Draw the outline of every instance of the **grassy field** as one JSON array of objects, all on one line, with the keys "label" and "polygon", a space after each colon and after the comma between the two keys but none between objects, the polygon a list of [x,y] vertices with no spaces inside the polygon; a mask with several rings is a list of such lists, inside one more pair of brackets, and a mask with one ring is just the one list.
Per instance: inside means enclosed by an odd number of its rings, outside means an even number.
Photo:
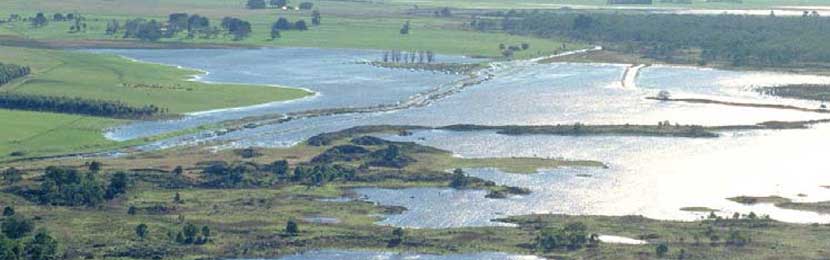
[{"label": "grassy field", "polygon": [[61,114],[22,111],[0,110],[0,121],[4,123],[0,125],[0,158],[4,158],[13,152],[23,152],[25,156],[35,156],[45,154],[88,151],[114,146],[116,142],[105,139],[101,133],[104,128],[126,122],[120,120]]},{"label": "grassy field", "polygon": [[[232,1],[205,1],[196,6],[185,1],[172,1],[161,4],[154,1],[73,1],[61,4],[20,3],[16,0],[6,4],[10,8],[4,9],[0,3],[0,18],[11,12],[30,17],[42,9],[47,13],[75,11],[80,2],[88,2],[91,8],[83,8],[88,28],[84,33],[67,33],[70,22],[52,22],[47,26],[35,29],[25,22],[8,23],[0,27],[0,35],[23,37],[31,39],[50,41],[121,40],[120,36],[105,35],[106,21],[116,18],[120,20],[131,17],[143,17],[166,21],[168,14],[175,12],[196,13],[209,16],[215,25],[223,16],[235,16],[251,22],[253,34],[242,41],[234,41],[227,35],[216,39],[184,39],[184,35],[160,40],[166,42],[236,44],[263,46],[292,46],[338,48],[429,50],[444,54],[458,54],[476,56],[501,56],[499,44],[514,45],[529,42],[531,49],[515,54],[519,58],[533,57],[561,51],[563,41],[555,39],[542,39],[498,33],[483,33],[464,29],[463,25],[468,19],[464,17],[439,18],[407,15],[405,6],[374,3],[358,3],[331,1],[315,2],[323,16],[322,26],[311,27],[309,31],[283,31],[280,39],[270,41],[270,26],[278,17],[283,16],[293,20],[303,19],[310,22],[310,11],[249,10]],[[411,21],[411,35],[400,35],[399,30],[406,21]],[[567,50],[585,47],[577,43],[566,43]],[[104,7],[118,5],[111,10]]]},{"label": "grassy field", "polygon": [[[160,65],[133,62],[116,56],[65,51],[5,47],[0,47],[0,62],[16,63],[32,67],[33,74],[0,87],[0,92],[21,93],[54,96],[67,96],[122,101],[135,106],[154,105],[167,108],[173,113],[180,113],[249,105],[299,98],[310,94],[303,90],[263,86],[224,84],[207,84],[186,80],[199,72]],[[127,144],[108,141],[102,135],[102,129],[128,121],[71,115],[4,110],[0,110],[0,115],[6,123],[0,126],[0,158],[8,157],[9,153],[17,151],[24,152],[26,157],[62,153],[88,152]]]},{"label": "grassy field", "polygon": [[141,106],[151,104],[169,109],[173,113],[180,113],[249,105],[299,98],[310,94],[303,90],[274,87],[225,84],[208,84],[186,80],[199,72],[167,66],[135,62],[113,55],[101,55],[77,52],[27,49],[22,48],[0,47],[0,61],[27,65],[33,67],[34,75],[2,87],[0,91],[53,96],[65,96],[122,101],[135,106]]}]

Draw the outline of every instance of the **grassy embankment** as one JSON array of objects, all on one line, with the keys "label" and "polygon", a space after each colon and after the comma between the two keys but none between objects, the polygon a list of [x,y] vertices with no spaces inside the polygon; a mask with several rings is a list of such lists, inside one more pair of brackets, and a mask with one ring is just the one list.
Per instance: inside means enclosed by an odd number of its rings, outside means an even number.
[{"label": "grassy embankment", "polygon": [[[267,180],[258,186],[215,188],[204,186],[210,175],[203,173],[204,161],[229,160],[263,164],[286,158],[292,168],[307,162],[327,149],[348,143],[339,141],[327,146],[300,145],[292,148],[259,150],[260,156],[245,159],[236,151],[205,152],[196,150],[177,150],[112,159],[103,161],[104,172],[129,170],[132,183],[127,194],[98,207],[43,206],[17,195],[12,187],[39,187],[39,174],[44,166],[52,164],[83,168],[84,161],[75,160],[41,161],[19,165],[27,172],[21,182],[13,185],[1,184],[0,205],[13,205],[19,215],[34,219],[35,226],[49,230],[60,242],[62,251],[72,258],[84,257],[130,259],[158,256],[179,259],[195,259],[201,257],[272,257],[315,249],[339,248],[436,253],[495,251],[540,255],[556,258],[631,259],[656,258],[655,245],[661,243],[668,244],[668,256],[676,257],[683,250],[686,258],[720,259],[820,258],[828,256],[822,249],[830,238],[828,226],[789,224],[745,216],[739,220],[714,219],[692,222],[661,221],[632,216],[574,216],[548,215],[511,217],[503,221],[514,223],[519,227],[427,229],[407,229],[402,245],[390,248],[387,243],[393,238],[392,227],[375,225],[376,214],[393,214],[403,209],[375,205],[359,201],[341,202],[323,201],[319,199],[349,196],[349,188],[371,186],[396,188],[407,187],[447,187],[449,174],[442,172],[448,167],[505,167],[525,161],[504,158],[502,162],[451,158],[449,153],[416,145],[401,150],[418,161],[401,169],[374,167],[359,173],[356,181],[335,180],[319,186],[280,181],[271,183],[269,175],[252,174],[249,178]],[[584,223],[589,233],[623,236],[649,241],[648,245],[601,244],[595,247],[572,250],[560,249],[546,252],[534,249],[534,239],[542,229],[557,228],[572,222]],[[179,231],[184,223],[210,226],[212,241],[204,245],[178,245],[167,234]],[[298,220],[300,232],[297,236],[284,236],[283,228],[290,219]],[[539,167],[573,166],[572,162],[537,159]],[[136,237],[134,227],[141,223],[149,225],[149,236],[142,240]],[[323,224],[303,219],[307,217],[328,217],[338,219],[339,223]],[[399,178],[427,178],[433,181],[399,182]],[[177,165],[184,166],[184,173],[178,176],[169,172]],[[180,195],[182,203],[173,202],[176,192]],[[135,214],[126,213],[131,205],[137,209]],[[378,150],[385,145],[363,146]],[[361,162],[344,161],[345,165],[353,165]]]},{"label": "grassy embankment", "polygon": [[[274,87],[226,84],[208,84],[187,80],[200,72],[159,65],[133,62],[116,56],[52,50],[0,47],[0,61],[24,64],[32,67],[33,74],[0,87],[0,92],[55,96],[62,96],[121,101],[131,105],[140,106],[150,104],[169,109],[171,113],[182,113],[212,109],[241,106],[298,98],[311,94],[302,90]],[[124,120],[62,114],[8,110],[2,109],[0,113],[6,123],[1,128],[3,138],[0,142],[0,158],[6,157],[12,152],[23,152],[25,157],[59,153],[70,153],[110,148],[125,144],[106,140],[101,133],[104,128],[128,122]]]}]

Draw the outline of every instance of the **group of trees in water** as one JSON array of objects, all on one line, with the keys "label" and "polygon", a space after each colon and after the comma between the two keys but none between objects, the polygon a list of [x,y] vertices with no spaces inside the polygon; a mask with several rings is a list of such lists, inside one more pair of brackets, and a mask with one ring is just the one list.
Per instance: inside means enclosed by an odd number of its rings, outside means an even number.
[{"label": "group of trees in water", "polygon": [[401,63],[431,63],[435,61],[435,56],[434,52],[430,51],[414,51],[406,52],[395,50],[390,51],[385,51],[382,56],[382,62]]},{"label": "group of trees in water", "polygon": [[696,59],[702,63],[713,61],[725,61],[737,66],[753,65],[758,66],[768,66],[791,65],[797,63],[830,62],[830,36],[826,32],[830,26],[830,19],[816,15],[807,15],[799,17],[736,15],[697,15],[594,13],[556,12],[516,12],[493,14],[500,15],[475,18],[470,24],[474,28],[481,30],[501,30],[511,33],[553,38],[564,37],[583,41],[609,45],[614,48],[659,59],[669,59],[688,50],[699,50]]},{"label": "group of trees in water", "polygon": [[4,63],[0,63],[0,86],[10,82],[11,81],[18,78],[23,77],[29,74],[32,70],[27,66],[23,66],[15,64]]},{"label": "group of trees in water", "polygon": [[152,105],[147,105],[140,107],[135,107],[121,102],[92,99],[86,99],[75,97],[64,97],[32,95],[8,93],[0,95],[0,108],[22,110],[63,113],[118,118],[135,119],[150,118],[165,114],[168,110]]}]

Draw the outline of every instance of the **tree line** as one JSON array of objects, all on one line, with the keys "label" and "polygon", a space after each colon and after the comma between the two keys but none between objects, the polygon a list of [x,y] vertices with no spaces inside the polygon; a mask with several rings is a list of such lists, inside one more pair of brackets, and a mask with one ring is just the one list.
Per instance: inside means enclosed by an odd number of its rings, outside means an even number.
[{"label": "tree line", "polygon": [[155,117],[167,113],[166,109],[160,108],[153,105],[147,105],[140,107],[131,106],[121,102],[93,99],[86,99],[74,97],[45,96],[8,93],[4,94],[0,94],[0,108],[23,110],[62,113],[75,114],[106,117],[132,119],[138,119]]},{"label": "tree line", "polygon": [[15,79],[29,75],[31,71],[28,66],[23,66],[15,64],[0,63],[0,86],[10,82]]},{"label": "tree line", "polygon": [[232,36],[234,40],[241,40],[249,36],[252,31],[250,22],[234,17],[224,17],[218,26],[212,26],[208,17],[202,16],[197,14],[189,15],[186,13],[174,13],[169,15],[167,21],[158,21],[154,19],[149,20],[142,18],[129,19],[125,21],[123,25],[118,21],[114,19],[107,22],[106,33],[110,35],[122,34],[122,38],[133,38],[148,41],[156,41],[162,38],[171,38],[176,36],[180,33],[186,33],[186,39],[192,39],[198,37],[206,39],[218,37],[223,32]]},{"label": "tree line", "polygon": [[647,57],[659,59],[670,59],[682,51],[694,49],[700,50],[695,58],[701,63],[712,61],[724,61],[736,66],[754,65],[761,66],[771,66],[790,65],[797,63],[830,62],[830,35],[825,33],[830,27],[830,19],[816,15],[807,15],[800,17],[720,15],[629,14],[611,13],[535,12],[511,12],[499,17],[476,17],[469,25],[477,30],[501,30],[514,34],[531,35],[550,38],[565,37],[582,41],[604,44],[627,52],[641,54]]}]

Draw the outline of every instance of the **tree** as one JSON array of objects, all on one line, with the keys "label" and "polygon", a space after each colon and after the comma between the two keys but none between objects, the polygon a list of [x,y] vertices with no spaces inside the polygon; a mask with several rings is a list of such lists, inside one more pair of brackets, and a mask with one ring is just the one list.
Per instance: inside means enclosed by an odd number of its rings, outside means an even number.
[{"label": "tree", "polygon": [[31,19],[31,23],[33,27],[42,27],[48,24],[48,20],[43,13],[37,13],[35,17]]},{"label": "tree", "polygon": [[279,17],[277,21],[272,27],[274,27],[274,26],[279,30],[288,30],[292,29],[292,25],[287,19],[283,17]]},{"label": "tree", "polygon": [[312,25],[317,26],[319,26],[321,23],[321,12],[320,14],[319,10],[314,10],[311,15],[312,17]]},{"label": "tree", "polygon": [[271,166],[271,170],[274,175],[279,176],[286,176],[288,172],[289,168],[289,163],[285,160],[277,160],[279,161],[274,161]]},{"label": "tree", "polygon": [[190,223],[187,223],[182,229],[182,233],[184,237],[184,244],[191,244],[195,242],[198,234],[198,230],[196,226]]},{"label": "tree", "polygon": [[453,174],[452,179],[450,185],[450,186],[454,188],[458,189],[466,187],[469,183],[468,179],[465,175],[462,169],[458,168],[453,171]]},{"label": "tree", "polygon": [[276,38],[280,38],[281,36],[280,30],[277,28],[277,24],[275,23],[271,25],[271,30],[270,34],[271,40],[275,40]]},{"label": "tree", "polygon": [[410,31],[410,22],[408,21],[406,21],[400,30],[400,34],[404,35],[408,35]]},{"label": "tree", "polygon": [[118,196],[118,195],[126,193],[129,184],[129,180],[127,174],[122,172],[119,172],[114,174],[107,189],[106,193],[105,198],[112,199]]},{"label": "tree", "polygon": [[58,259],[58,242],[52,237],[44,230],[40,230],[34,237],[30,242],[26,244],[25,251],[27,259],[46,260]]},{"label": "tree", "polygon": [[657,256],[661,258],[665,256],[669,249],[667,244],[663,243],[662,243],[658,245],[655,250]]},{"label": "tree", "polygon": [[393,230],[392,234],[393,236],[388,243],[387,247],[395,247],[401,244],[403,241],[405,233],[404,229],[400,227],[398,227]]},{"label": "tree", "polygon": [[171,13],[168,18],[168,29],[172,35],[173,34],[188,29],[189,21],[190,16],[186,13]]},{"label": "tree", "polygon": [[135,229],[135,232],[137,236],[140,240],[144,240],[148,234],[148,227],[146,224],[142,223],[138,225],[137,225]]},{"label": "tree", "polygon": [[183,166],[176,166],[172,172],[173,174],[177,176],[182,174],[184,171],[182,167]]},{"label": "tree", "polygon": [[183,201],[179,192],[176,192],[174,196],[173,202],[177,204],[182,204],[183,202]]},{"label": "tree", "polygon": [[288,0],[270,0],[270,4],[275,7],[280,8],[284,7],[288,5]]},{"label": "tree", "polygon": [[18,182],[23,179],[22,178],[23,172],[13,167],[4,170],[2,174],[3,174],[3,178],[6,183],[9,184],[13,184]]},{"label": "tree", "polygon": [[13,216],[6,218],[0,226],[4,235],[9,238],[13,239],[17,239],[23,237],[34,229],[34,225],[31,221],[19,216]]},{"label": "tree", "polygon": [[299,4],[299,8],[303,10],[309,10],[313,8],[313,3],[309,2],[303,2]]},{"label": "tree", "polygon": [[6,217],[12,216],[15,215],[15,211],[13,207],[11,206],[5,206],[3,210],[3,216]]},{"label": "tree", "polygon": [[574,30],[586,30],[591,28],[594,22],[592,17],[581,14],[574,18],[573,27]]},{"label": "tree", "polygon": [[583,224],[579,222],[567,223],[562,229],[544,229],[536,239],[537,248],[547,251],[562,248],[573,250],[579,249],[589,242],[589,235],[587,231],[587,227]]},{"label": "tree", "polygon": [[285,232],[285,233],[291,236],[295,236],[298,235],[299,232],[298,225],[294,220],[290,220],[286,223]]},{"label": "tree", "polygon": [[658,100],[665,101],[669,100],[671,97],[671,93],[665,90],[662,90],[658,93],[657,98]]},{"label": "tree", "polygon": [[308,28],[305,21],[303,20],[299,20],[295,23],[294,27],[296,30],[305,31],[303,30],[308,30]]},{"label": "tree", "polygon": [[10,239],[0,234],[0,259],[7,260],[14,260],[21,259],[21,254],[22,256],[24,250],[22,244],[18,241]]},{"label": "tree", "polygon": [[248,22],[237,18],[231,17],[225,17],[222,21],[221,26],[234,36],[234,40],[241,40],[247,37],[251,32],[251,24]]},{"label": "tree", "polygon": [[246,4],[246,7],[250,9],[263,9],[267,7],[265,0],[248,0]]},{"label": "tree", "polygon": [[205,238],[206,239],[210,237],[211,236],[211,232],[209,227],[205,225],[206,226],[203,226],[201,230],[202,234]]}]

